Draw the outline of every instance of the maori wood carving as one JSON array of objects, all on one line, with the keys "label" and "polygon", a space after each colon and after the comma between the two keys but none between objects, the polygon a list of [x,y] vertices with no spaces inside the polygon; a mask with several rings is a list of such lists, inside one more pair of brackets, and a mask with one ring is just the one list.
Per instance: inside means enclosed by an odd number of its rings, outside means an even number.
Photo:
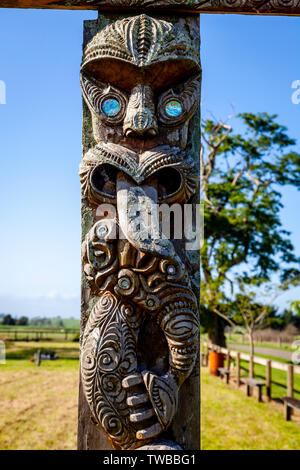
[{"label": "maori wood carving", "polygon": [[32,8],[65,9],[86,9],[103,10],[136,10],[140,8],[152,10],[170,11],[178,11],[192,13],[243,13],[269,15],[300,15],[300,0],[198,0],[0,0],[0,7],[5,8]]},{"label": "maori wood carving", "polygon": [[[135,449],[157,443],[162,438],[169,438],[167,432],[177,411],[179,390],[194,368],[198,353],[199,325],[197,300],[192,288],[187,269],[173,242],[161,233],[160,221],[157,206],[159,202],[185,204],[196,191],[198,183],[198,171],[189,152],[188,137],[189,124],[199,102],[201,69],[199,55],[188,32],[182,25],[152,18],[144,14],[119,20],[107,26],[91,39],[84,51],[81,73],[81,86],[84,99],[92,115],[93,133],[96,144],[85,153],[79,169],[84,202],[95,214],[93,225],[86,235],[82,247],[83,266],[85,277],[93,296],[93,301],[83,321],[81,344],[81,373],[84,392],[95,424],[105,430],[115,449]],[[179,448],[175,442],[169,442],[170,448]]]}]

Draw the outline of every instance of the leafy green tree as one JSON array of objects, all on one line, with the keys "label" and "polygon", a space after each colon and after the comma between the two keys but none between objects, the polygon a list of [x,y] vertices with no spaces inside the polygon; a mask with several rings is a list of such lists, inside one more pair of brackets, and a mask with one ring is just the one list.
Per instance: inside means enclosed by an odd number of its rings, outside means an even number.
[{"label": "leafy green tree", "polygon": [[[273,301],[290,286],[290,281],[285,281],[280,286],[260,278],[244,279],[241,277],[236,279],[238,290],[233,300],[229,305],[227,317],[227,321],[233,327],[240,325],[244,327],[247,333],[249,341],[249,352],[252,357],[254,354],[254,334],[256,330],[263,328],[267,325],[268,317],[274,312]],[[253,377],[253,370],[250,370],[250,377]],[[294,277],[292,283],[293,285],[296,281]]]},{"label": "leafy green tree", "polygon": [[21,326],[25,326],[28,325],[29,322],[28,317],[24,316],[21,316],[20,318],[16,320],[16,324]]},{"label": "leafy green tree", "polygon": [[205,213],[205,240],[201,250],[201,316],[202,324],[207,324],[210,339],[215,343],[224,345],[224,326],[231,314],[232,300],[237,293],[237,278],[242,278],[244,283],[254,279],[258,282],[269,282],[275,275],[280,283],[297,277],[299,270],[299,259],[295,256],[293,246],[289,238],[289,232],[283,229],[280,218],[280,211],[282,207],[280,188],[288,184],[300,188],[300,155],[293,150],[296,141],[289,137],[286,128],[276,122],[277,115],[242,113],[237,116],[244,128],[244,133],[235,133],[228,124],[206,120],[202,127],[202,147],[200,159],[201,169],[201,190]]},{"label": "leafy green tree", "polygon": [[290,303],[290,307],[284,310],[283,315],[282,313],[281,317],[283,321],[284,328],[291,324],[295,326],[299,331],[300,329],[300,301],[294,301]]},{"label": "leafy green tree", "polygon": [[290,309],[293,315],[299,317],[300,319],[300,301],[292,301],[290,305]]},{"label": "leafy green tree", "polygon": [[6,314],[6,316],[5,314],[2,320],[2,324],[5,325],[15,325],[15,320],[10,314]]},{"label": "leafy green tree", "polygon": [[283,330],[286,325],[284,317],[284,312],[280,314],[278,310],[278,308],[273,308],[273,309],[269,314],[267,319],[266,320],[266,327],[271,329],[274,330],[279,330],[277,331]]}]

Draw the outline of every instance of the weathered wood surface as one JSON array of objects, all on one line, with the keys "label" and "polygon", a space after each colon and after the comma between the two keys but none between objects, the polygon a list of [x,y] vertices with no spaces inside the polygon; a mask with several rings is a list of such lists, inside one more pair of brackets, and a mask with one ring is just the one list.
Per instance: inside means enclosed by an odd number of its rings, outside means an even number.
[{"label": "weathered wood surface", "polygon": [[259,15],[300,15],[300,0],[235,0],[231,1],[225,0],[128,0],[29,0],[0,0],[0,8],[23,8],[46,9],[103,10],[119,10],[136,10],[140,8],[151,10],[156,10],[172,12],[176,11],[194,13],[235,13]]},{"label": "weathered wood surface", "polygon": [[218,367],[218,372],[219,370],[220,374],[225,375],[230,373],[230,371],[228,369],[220,367],[219,369]]},{"label": "weathered wood surface", "polygon": [[[199,449],[200,445],[200,395],[199,372],[199,363],[197,362],[191,375],[183,384],[179,392],[179,407],[172,424],[163,437],[175,442],[185,449]],[[106,433],[98,425],[98,429],[91,421],[91,414],[81,385],[79,403],[79,420],[78,449],[111,449],[111,445]],[[98,21],[85,21],[83,47],[87,44],[94,36],[108,24],[112,23],[118,18],[114,15],[100,15]],[[83,114],[83,153],[95,145],[92,127],[91,115],[84,101]],[[197,163],[199,152],[200,115],[199,107],[190,124],[190,133],[192,144],[192,154]],[[86,323],[87,313],[95,299],[83,275],[82,290],[82,316],[81,333],[83,333]],[[90,230],[95,220],[94,210],[89,204],[85,196],[82,202],[82,223],[83,239]],[[200,44],[199,39],[199,17],[193,16],[179,20],[184,24],[188,24],[196,47],[199,51]],[[189,275],[191,279],[195,275],[195,285],[197,285],[196,279],[199,268],[198,252],[182,252],[183,258],[189,257]],[[157,335],[156,331],[149,330],[147,334],[143,336],[143,342],[147,343],[145,347],[149,350],[149,354],[153,351],[157,353],[158,341],[153,340],[153,335]],[[194,202],[199,201],[196,193],[195,197]],[[199,291],[194,293],[199,299]],[[174,22],[178,22],[178,18],[173,18]],[[166,19],[172,22],[172,17]]]},{"label": "weathered wood surface", "polygon": [[288,405],[286,406],[288,406],[297,410],[300,410],[300,400],[298,400],[292,397],[282,397],[282,401]]},{"label": "weathered wood surface", "polygon": [[258,402],[262,402],[262,387],[265,386],[265,382],[258,380],[256,380],[252,378],[247,378],[249,379],[245,379],[244,381],[247,387],[246,388],[246,392],[247,396],[251,396],[251,389],[256,387],[258,390]]},{"label": "weathered wood surface", "polygon": [[265,385],[265,382],[263,381],[258,380],[251,378],[246,378],[248,379],[244,379],[245,383],[251,387],[260,387]]},{"label": "weathered wood surface", "polygon": [[293,397],[294,393],[294,368],[292,364],[288,364],[287,369],[287,396],[289,397]]},{"label": "weathered wood surface", "polygon": [[294,409],[299,411],[300,409],[300,400],[295,399],[295,398],[288,396],[286,397],[282,397],[282,400],[284,404],[284,411],[285,419],[286,421],[290,421]]}]

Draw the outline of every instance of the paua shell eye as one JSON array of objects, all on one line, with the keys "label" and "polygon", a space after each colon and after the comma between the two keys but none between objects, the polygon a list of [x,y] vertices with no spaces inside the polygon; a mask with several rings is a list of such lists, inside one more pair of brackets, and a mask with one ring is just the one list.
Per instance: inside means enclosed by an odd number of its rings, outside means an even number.
[{"label": "paua shell eye", "polygon": [[165,111],[168,117],[177,117],[181,115],[182,113],[182,105],[179,101],[175,100],[171,100],[165,104]]},{"label": "paua shell eye", "polygon": [[112,117],[116,116],[119,112],[121,108],[121,105],[119,101],[115,98],[108,98],[102,101],[102,110],[107,116]]}]

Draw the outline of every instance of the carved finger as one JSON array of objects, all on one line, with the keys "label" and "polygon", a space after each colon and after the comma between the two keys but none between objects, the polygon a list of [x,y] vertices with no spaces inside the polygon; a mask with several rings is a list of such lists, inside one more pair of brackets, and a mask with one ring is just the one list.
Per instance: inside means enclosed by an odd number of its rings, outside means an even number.
[{"label": "carved finger", "polygon": [[122,384],[123,388],[128,391],[129,395],[127,397],[127,403],[130,409],[130,422],[134,423],[137,427],[136,438],[139,440],[143,440],[156,437],[163,431],[163,428],[157,420],[156,414],[150,403],[149,397],[145,389],[143,377],[139,374],[133,374],[123,379]]}]

